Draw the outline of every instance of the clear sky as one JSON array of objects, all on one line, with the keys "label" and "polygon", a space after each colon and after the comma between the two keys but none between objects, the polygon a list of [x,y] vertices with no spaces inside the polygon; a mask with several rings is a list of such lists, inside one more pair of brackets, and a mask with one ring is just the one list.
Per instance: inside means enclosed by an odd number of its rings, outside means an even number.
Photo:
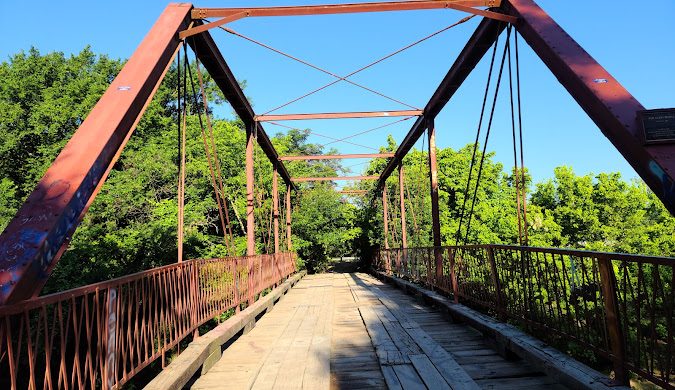
[{"label": "clear sky", "polygon": [[[626,0],[604,1],[577,1],[539,0],[539,4],[647,108],[675,107],[675,25],[672,20],[675,4],[672,0],[654,0],[647,3]],[[465,14],[448,10],[432,10],[370,14],[244,19],[229,25],[235,30],[341,75],[355,69],[459,20]],[[18,1],[0,0],[0,60],[5,61],[14,53],[35,46],[42,52],[58,51],[75,53],[90,44],[95,52],[118,58],[128,58],[166,5],[165,1]],[[522,100],[526,163],[536,182],[552,176],[553,167],[570,164],[578,174],[618,171],[626,178],[636,177],[635,173],[531,50],[521,40]],[[480,18],[475,18],[355,76],[353,80],[417,107],[423,107],[477,25]],[[259,114],[334,79],[220,30],[213,30],[213,34],[236,76],[247,83],[246,93]],[[474,140],[487,71],[485,58],[436,120],[438,146],[458,148]],[[346,84],[339,84],[274,113],[400,110],[405,107]],[[338,138],[394,121],[390,119],[352,119],[286,123]],[[489,147],[508,168],[512,165],[512,157],[507,95],[501,94]],[[353,142],[376,148],[383,144],[389,132],[400,142],[411,126],[412,119],[354,138]],[[202,7],[281,5],[323,3],[315,0],[255,1],[203,0],[195,4]],[[364,153],[370,149],[347,144],[331,144],[341,153]],[[266,129],[272,135],[285,129],[267,124]],[[231,116],[229,107],[218,110],[221,116]],[[329,140],[314,136],[309,140],[323,144]],[[360,173],[361,165],[352,167],[354,173]],[[347,161],[346,166],[362,161]]]}]

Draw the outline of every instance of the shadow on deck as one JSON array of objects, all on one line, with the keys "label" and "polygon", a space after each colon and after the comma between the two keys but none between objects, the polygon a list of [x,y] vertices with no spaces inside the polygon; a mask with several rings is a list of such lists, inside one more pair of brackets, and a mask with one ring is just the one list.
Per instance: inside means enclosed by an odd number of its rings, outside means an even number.
[{"label": "shadow on deck", "polygon": [[566,388],[556,379],[548,376],[531,365],[513,356],[505,357],[499,354],[494,345],[478,331],[463,323],[452,323],[440,311],[420,303],[412,297],[364,273],[340,273],[341,270],[353,270],[354,262],[335,263],[332,272],[306,276],[280,300],[273,310],[261,317],[250,331],[243,334],[222,352],[222,356],[208,371],[190,385],[195,389],[242,388],[370,389],[375,388],[435,389],[440,388],[493,388],[506,389],[537,388],[558,389]]}]

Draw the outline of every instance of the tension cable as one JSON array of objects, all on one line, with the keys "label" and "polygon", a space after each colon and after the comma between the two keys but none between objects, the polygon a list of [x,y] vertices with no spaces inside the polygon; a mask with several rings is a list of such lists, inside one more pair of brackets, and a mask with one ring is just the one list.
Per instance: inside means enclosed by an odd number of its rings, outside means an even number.
[{"label": "tension cable", "polygon": [[483,147],[481,155],[477,177],[472,201],[470,211],[468,216],[466,234],[463,242],[466,244],[470,230],[474,209],[477,198],[477,194],[482,174],[482,170],[484,162],[491,129],[499,90],[508,47],[510,40],[511,26],[507,26],[507,35],[504,50],[502,57],[492,105],[489,119],[486,131],[485,141]]},{"label": "tension cable", "polygon": [[478,144],[485,112],[488,94],[494,67],[494,63],[496,55],[499,39],[499,34],[495,37],[495,41],[488,74],[482,105],[481,111],[471,158],[466,186],[464,192],[464,197],[462,207],[460,211],[460,218],[456,234],[456,241],[455,245],[459,245],[459,241],[461,236],[461,227],[463,222],[466,205],[469,193],[470,184],[473,172]]}]

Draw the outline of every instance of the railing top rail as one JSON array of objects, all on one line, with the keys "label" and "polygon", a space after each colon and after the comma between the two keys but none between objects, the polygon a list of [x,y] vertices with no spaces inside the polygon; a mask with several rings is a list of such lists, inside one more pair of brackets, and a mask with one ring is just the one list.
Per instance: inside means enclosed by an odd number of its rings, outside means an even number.
[{"label": "railing top rail", "polygon": [[[474,244],[470,245],[450,246],[441,246],[443,250],[452,249],[485,249],[489,248],[498,249],[520,250],[530,252],[549,253],[585,257],[607,257],[613,260],[617,260],[630,261],[640,263],[648,263],[675,266],[675,257],[656,256],[621,253],[603,252],[597,251],[583,250],[568,248],[552,248],[498,244]],[[388,250],[413,249],[434,249],[430,245],[429,247],[403,248],[391,248]]]},{"label": "railing top rail", "polygon": [[238,256],[230,256],[217,258],[205,259],[200,258],[183,261],[182,263],[175,263],[146,270],[104,281],[83,286],[68,290],[31,298],[27,300],[6,306],[0,306],[0,316],[14,314],[29,310],[45,305],[53,304],[59,301],[72,298],[118,286],[130,282],[146,277],[155,275],[170,271],[177,268],[184,268],[192,264],[218,262],[269,256],[274,256],[274,254],[262,255]]}]

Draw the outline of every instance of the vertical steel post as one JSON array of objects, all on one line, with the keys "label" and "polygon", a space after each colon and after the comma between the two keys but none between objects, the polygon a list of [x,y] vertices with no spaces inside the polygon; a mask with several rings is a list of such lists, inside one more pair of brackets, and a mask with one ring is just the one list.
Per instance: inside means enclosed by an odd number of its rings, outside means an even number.
[{"label": "vertical steel post", "polygon": [[440,282],[443,276],[443,259],[440,247],[442,245],[441,240],[439,213],[438,184],[436,148],[435,126],[433,118],[429,118],[427,123],[428,133],[429,154],[430,182],[431,204],[432,230],[436,275],[437,283]]},{"label": "vertical steel post", "polygon": [[253,154],[254,150],[254,134],[256,125],[254,122],[253,124],[247,133],[246,158],[246,179],[247,203],[246,207],[247,217],[247,255],[250,256],[255,255],[256,251],[255,244],[255,230],[254,207],[254,158]]},{"label": "vertical steel post", "polygon": [[279,252],[279,208],[278,185],[278,179],[277,164],[273,162],[273,218],[274,240],[274,252],[275,254]]},{"label": "vertical steel post", "polygon": [[495,310],[499,319],[504,322],[506,321],[506,308],[502,292],[501,285],[498,272],[494,255],[494,251],[492,246],[487,246],[486,250],[489,264],[491,277],[494,289],[495,289]]},{"label": "vertical steel post", "polygon": [[602,294],[604,303],[605,314],[613,365],[615,376],[615,380],[618,384],[625,385],[629,385],[629,379],[628,372],[625,367],[625,341],[619,319],[619,310],[616,293],[616,281],[610,258],[606,256],[597,257],[600,274]]},{"label": "vertical steel post", "polygon": [[291,233],[292,235],[291,226],[291,185],[287,183],[286,198],[286,228],[287,250],[288,252],[292,252],[292,246]]},{"label": "vertical steel post", "polygon": [[383,206],[383,212],[384,234],[384,246],[385,250],[389,249],[388,238],[388,211],[387,192],[387,188],[386,181],[383,186],[382,198]]},{"label": "vertical steel post", "polygon": [[386,180],[383,185],[382,199],[383,205],[383,212],[384,234],[384,238],[385,260],[385,270],[387,274],[391,274],[391,261],[389,249],[388,233],[388,210],[387,189]]},{"label": "vertical steel post", "polygon": [[406,215],[405,205],[404,190],[404,168],[402,164],[399,167],[399,187],[400,209],[401,221],[402,243],[402,247],[403,249],[407,248],[407,238]]},{"label": "vertical steel post", "polygon": [[459,303],[459,291],[457,279],[457,275],[455,269],[455,259],[456,249],[451,248],[447,248],[447,250],[449,261],[450,274],[452,291],[453,291],[453,298],[455,303]]}]

